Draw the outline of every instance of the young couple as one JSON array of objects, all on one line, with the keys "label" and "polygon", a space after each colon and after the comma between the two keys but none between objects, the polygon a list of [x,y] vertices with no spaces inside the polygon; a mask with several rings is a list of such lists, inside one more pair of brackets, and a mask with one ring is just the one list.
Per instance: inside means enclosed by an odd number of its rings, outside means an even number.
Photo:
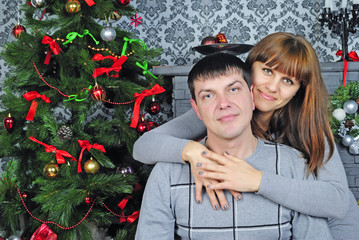
[{"label": "young couple", "polygon": [[[159,161],[190,162],[192,172],[187,165],[171,164],[158,164],[151,175],[144,197],[138,230],[137,239],[143,239],[142,232],[166,239],[173,239],[175,235],[190,238],[197,236],[201,239],[217,238],[224,233],[233,235],[223,238],[265,239],[298,237],[302,239],[328,239],[327,219],[333,239],[358,239],[358,210],[353,196],[348,188],[345,173],[334,143],[327,117],[328,94],[321,77],[319,61],[312,47],[304,38],[287,33],[275,33],[263,39],[251,50],[245,65],[241,65],[236,58],[228,54],[221,54],[206,57],[196,65],[189,76],[189,85],[193,98],[191,102],[194,109],[183,115],[143,135],[134,145],[134,158],[147,163]],[[199,139],[207,135],[205,144],[184,139]],[[253,80],[250,91],[244,80]],[[223,210],[216,211],[209,209],[210,203],[216,210],[220,205]],[[158,146],[156,153],[148,149],[154,145]],[[251,77],[246,76],[246,66],[250,68]],[[202,197],[201,192],[204,185],[208,192]],[[192,174],[196,185],[196,191],[192,186]],[[229,197],[229,192],[221,189],[228,189],[234,198]],[[253,106],[252,96],[255,106],[251,122]],[[300,152],[281,144],[289,145]],[[151,217],[151,225],[146,222]]]}]

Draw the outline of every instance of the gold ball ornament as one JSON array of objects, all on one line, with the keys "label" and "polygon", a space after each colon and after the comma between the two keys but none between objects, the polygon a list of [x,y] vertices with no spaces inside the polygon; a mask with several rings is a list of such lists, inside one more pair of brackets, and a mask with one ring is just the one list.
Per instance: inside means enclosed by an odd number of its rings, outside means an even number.
[{"label": "gold ball ornament", "polygon": [[100,167],[99,163],[94,159],[92,157],[87,161],[85,162],[84,167],[85,172],[89,174],[94,174],[98,172]]},{"label": "gold ball ornament", "polygon": [[70,0],[66,3],[65,8],[68,13],[69,13],[73,14],[79,12],[81,8],[81,5],[79,1],[77,0]]},{"label": "gold ball ornament", "polygon": [[47,176],[51,178],[56,177],[59,173],[59,166],[55,163],[50,163],[46,164],[44,168],[44,172]]}]

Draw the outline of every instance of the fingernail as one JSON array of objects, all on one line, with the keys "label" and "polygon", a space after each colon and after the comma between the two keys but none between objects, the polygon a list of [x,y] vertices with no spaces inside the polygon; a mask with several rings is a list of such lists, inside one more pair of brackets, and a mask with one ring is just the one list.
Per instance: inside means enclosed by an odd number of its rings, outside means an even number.
[{"label": "fingernail", "polygon": [[202,152],[203,155],[207,155],[208,153],[205,151]]},{"label": "fingernail", "polygon": [[218,204],[217,204],[214,206],[217,211],[219,208]]},{"label": "fingernail", "polygon": [[197,167],[202,167],[202,163],[197,163]]},{"label": "fingernail", "polygon": [[207,185],[207,188],[211,188],[211,185]]},{"label": "fingernail", "polygon": [[241,200],[242,197],[239,195],[237,195],[237,200]]},{"label": "fingernail", "polygon": [[226,150],[225,153],[226,155],[230,155]]},{"label": "fingernail", "polygon": [[199,204],[202,202],[199,200],[196,201],[198,205]]},{"label": "fingernail", "polygon": [[199,173],[199,175],[203,175],[204,174],[201,170]]},{"label": "fingernail", "polygon": [[225,205],[223,206],[224,210],[227,210],[229,208],[227,207],[229,206]]}]

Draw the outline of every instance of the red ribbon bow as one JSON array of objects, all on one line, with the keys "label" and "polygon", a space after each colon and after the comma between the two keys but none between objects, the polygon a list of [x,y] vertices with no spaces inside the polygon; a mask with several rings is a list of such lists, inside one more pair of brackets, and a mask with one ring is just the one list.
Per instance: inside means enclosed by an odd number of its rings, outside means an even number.
[{"label": "red ribbon bow", "polygon": [[124,209],[128,201],[128,200],[134,198],[131,196],[126,196],[118,205],[119,208]]},{"label": "red ribbon bow", "polygon": [[130,127],[135,128],[137,127],[139,117],[139,113],[140,105],[143,99],[147,96],[155,95],[156,94],[162,93],[166,90],[163,87],[157,84],[155,84],[152,89],[148,90],[147,89],[142,91],[142,93],[135,93],[134,96],[136,98],[134,108],[132,121]]},{"label": "red ribbon bow", "polygon": [[114,62],[119,58],[110,55],[106,56],[104,56],[101,54],[95,54],[91,60],[94,61],[102,61],[106,59],[109,59],[113,61]]},{"label": "red ribbon bow", "polygon": [[63,150],[57,150],[54,146],[50,145],[48,145],[38,140],[32,136],[30,136],[29,139],[44,146],[46,152],[51,152],[56,153],[56,159],[58,164],[62,164],[66,162],[65,161],[64,157],[69,158],[74,161],[76,161],[76,158],[75,158],[69,153]]},{"label": "red ribbon bow", "polygon": [[57,44],[55,40],[48,36],[44,36],[42,40],[42,43],[45,44],[49,44],[51,50],[50,51],[48,49],[47,54],[44,63],[44,64],[48,65],[50,61],[51,55],[51,51],[53,51],[54,55],[57,55],[62,51],[58,44]]},{"label": "red ribbon bow", "polygon": [[24,98],[28,101],[32,101],[32,103],[28,112],[27,117],[26,115],[26,120],[32,121],[35,115],[36,111],[36,110],[38,103],[35,99],[37,98],[41,98],[44,102],[49,103],[51,102],[49,98],[44,95],[44,94],[42,95],[35,91],[31,91],[24,94]]},{"label": "red ribbon bow", "polygon": [[57,235],[44,223],[35,231],[30,240],[57,240]]},{"label": "red ribbon bow", "polygon": [[115,75],[111,75],[111,77],[117,77],[119,76],[118,72],[122,69],[122,64],[126,61],[128,57],[126,56],[121,56],[120,58],[115,61],[113,65],[109,68],[103,67],[97,68],[95,69],[93,74],[93,78],[95,78],[105,73],[109,76],[109,72],[112,71],[114,71],[118,73]]},{"label": "red ribbon bow", "polygon": [[122,217],[121,215],[120,221],[121,223],[126,221],[132,224],[135,220],[139,217],[140,211],[136,211],[131,214],[131,215],[126,217],[124,214],[124,212],[122,209],[121,213]]},{"label": "red ribbon bow", "polygon": [[[344,68],[343,83],[343,87],[345,87],[346,83],[346,78],[348,66],[348,60],[346,60],[343,55],[342,50],[338,50],[336,54],[336,55],[341,57],[343,59],[344,63]],[[350,60],[355,61],[359,61],[359,58],[356,52],[354,51],[352,51],[348,53],[348,56]]]},{"label": "red ribbon bow", "polygon": [[84,150],[87,149],[89,152],[91,148],[93,148],[99,150],[105,153],[106,152],[104,146],[96,143],[92,145],[92,144],[88,143],[90,142],[86,140],[78,140],[78,142],[80,146],[82,149],[79,157],[78,164],[78,173],[82,172],[81,166],[81,162],[83,155]]},{"label": "red ribbon bow", "polygon": [[92,0],[85,0],[85,1],[88,5],[89,6],[95,5],[95,2]]}]

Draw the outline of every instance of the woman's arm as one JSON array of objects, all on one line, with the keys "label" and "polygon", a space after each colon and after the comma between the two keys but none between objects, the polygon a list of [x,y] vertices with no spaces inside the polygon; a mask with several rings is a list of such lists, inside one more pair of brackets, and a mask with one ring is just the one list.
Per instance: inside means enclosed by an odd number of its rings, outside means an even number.
[{"label": "woman's arm", "polygon": [[349,196],[348,191],[350,191],[348,187],[346,175],[340,156],[336,148],[335,149],[332,158],[322,166],[318,173],[317,181],[302,180],[286,178],[284,177],[263,172],[261,185],[258,193],[271,200],[296,211],[313,216],[339,219],[345,217],[349,206]]},{"label": "woman's arm", "polygon": [[221,182],[211,186],[210,189],[231,189],[240,192],[255,192],[283,206],[301,213],[317,217],[336,218],[341,218],[345,217],[349,204],[349,194],[347,194],[349,190],[347,183],[346,175],[339,155],[336,148],[333,156],[319,171],[317,180],[306,180],[294,179],[270,173],[265,171],[260,172],[245,161],[231,156],[211,153],[206,156],[217,163],[205,164],[198,168],[204,172],[200,175],[204,178],[212,178]]},{"label": "woman's arm", "polygon": [[134,143],[133,154],[134,159],[147,164],[153,164],[157,162],[175,162],[182,163],[181,155],[184,148],[191,140],[198,140],[204,137],[206,133],[206,129],[204,124],[197,116],[192,109],[184,114],[144,134]]}]

